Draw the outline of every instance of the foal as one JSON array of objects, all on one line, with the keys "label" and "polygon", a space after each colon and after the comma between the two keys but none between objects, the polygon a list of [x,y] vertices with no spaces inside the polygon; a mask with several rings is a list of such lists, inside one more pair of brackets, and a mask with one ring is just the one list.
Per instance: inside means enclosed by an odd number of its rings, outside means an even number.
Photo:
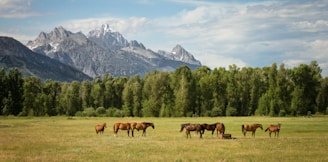
[{"label": "foal", "polygon": [[275,133],[275,137],[279,137],[279,133],[281,126],[281,124],[279,123],[276,125],[270,125],[265,131],[266,133],[269,129],[269,135],[271,139],[271,133],[274,132]]},{"label": "foal", "polygon": [[96,133],[98,134],[98,133],[102,134],[103,133],[105,128],[107,128],[106,125],[106,123],[102,123],[104,124],[99,125],[101,124],[95,126]]}]

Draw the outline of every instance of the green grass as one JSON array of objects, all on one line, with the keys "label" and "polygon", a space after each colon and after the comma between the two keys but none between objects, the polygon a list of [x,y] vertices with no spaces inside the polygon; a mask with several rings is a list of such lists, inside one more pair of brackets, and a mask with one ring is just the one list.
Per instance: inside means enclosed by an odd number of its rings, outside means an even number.
[{"label": "green grass", "polygon": [[[328,161],[328,157],[326,151],[328,148],[328,117],[301,118],[280,118],[258,117],[229,117],[207,118],[89,118],[67,117],[34,117],[30,118],[0,117],[0,157],[1,161]],[[185,132],[179,132],[180,124],[185,122],[198,123],[206,123],[223,122],[226,127],[226,133],[232,134],[235,139],[231,140],[222,140],[211,135],[210,131],[206,131],[202,140],[192,132],[192,139],[186,139]],[[132,122],[137,122],[146,121],[154,122],[156,129],[148,128],[146,137],[141,136],[142,132],[135,131],[135,138],[128,137],[126,131],[119,131],[117,137],[114,137],[113,126],[114,122]],[[258,129],[255,138],[251,138],[251,132],[247,133],[246,139],[242,134],[241,129],[241,124],[246,123],[263,123],[264,129],[270,124],[275,124],[279,122],[282,124],[279,138],[269,138],[268,132]],[[104,122],[108,123],[103,135],[95,134],[94,126]]]}]

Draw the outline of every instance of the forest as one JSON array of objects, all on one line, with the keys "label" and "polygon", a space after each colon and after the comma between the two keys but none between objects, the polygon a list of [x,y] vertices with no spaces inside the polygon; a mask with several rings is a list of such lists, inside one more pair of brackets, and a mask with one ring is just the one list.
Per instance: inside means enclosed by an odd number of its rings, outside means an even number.
[{"label": "forest", "polygon": [[275,62],[270,66],[259,68],[245,67],[241,68],[231,64],[227,69],[222,67],[213,69],[205,66],[192,70],[188,66],[183,66],[171,72],[153,71],[143,77],[137,76],[113,77],[109,74],[86,81],[61,82],[50,80],[43,81],[36,77],[23,77],[17,68],[6,71],[0,68],[0,115],[27,116],[95,116],[122,117],[188,117],[207,116],[211,117],[222,116],[310,116],[314,114],[328,114],[328,77],[321,77],[321,69],[315,60],[308,64],[301,64],[292,68],[286,68],[283,63],[278,66]]}]

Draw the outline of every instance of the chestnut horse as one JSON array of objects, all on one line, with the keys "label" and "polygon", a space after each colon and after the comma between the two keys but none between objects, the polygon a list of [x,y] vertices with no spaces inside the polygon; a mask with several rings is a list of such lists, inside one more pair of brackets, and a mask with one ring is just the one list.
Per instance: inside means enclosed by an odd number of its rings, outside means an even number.
[{"label": "chestnut horse", "polygon": [[188,124],[190,125],[186,125],[184,128],[186,129],[186,134],[188,139],[188,135],[191,139],[190,131],[196,131],[198,133],[199,131],[200,135],[200,138],[202,138],[202,134],[203,134],[202,130],[203,130],[202,126],[199,124]]},{"label": "chestnut horse", "polygon": [[113,127],[114,129],[114,136],[117,136],[117,133],[119,129],[123,130],[127,130],[127,133],[129,137],[129,132],[131,128],[131,127],[130,123],[115,123]]},{"label": "chestnut horse", "polygon": [[269,129],[269,135],[271,139],[271,133],[274,132],[275,133],[275,137],[279,137],[279,133],[281,126],[281,124],[279,123],[276,125],[270,125],[265,131],[266,133]]},{"label": "chestnut horse", "polygon": [[154,125],[152,122],[146,122],[138,123],[135,122],[131,123],[132,136],[134,137],[134,129],[138,130],[136,131],[143,130],[142,136],[146,136],[146,131],[147,127],[151,126],[154,130],[155,126]]},{"label": "chestnut horse", "polygon": [[209,131],[212,131],[212,136],[213,136],[215,129],[216,131],[217,125],[218,123],[211,124],[203,123],[205,124],[201,124],[203,130],[202,131],[204,135],[205,129]]},{"label": "chestnut horse", "polygon": [[106,123],[104,123],[102,124],[96,125],[95,128],[97,135],[98,133],[102,134],[103,133],[105,128],[107,128],[106,125]]},{"label": "chestnut horse", "polygon": [[216,126],[217,132],[217,136],[219,131],[221,133],[219,134],[224,134],[225,132],[225,125],[222,123],[217,123]]},{"label": "chestnut horse", "polygon": [[255,124],[247,125],[249,124],[245,124],[243,125],[242,126],[242,133],[244,134],[244,138],[246,136],[246,132],[249,131],[253,132],[252,133],[252,135],[255,139],[255,133],[257,128],[261,128],[262,131],[263,129],[262,124]]}]

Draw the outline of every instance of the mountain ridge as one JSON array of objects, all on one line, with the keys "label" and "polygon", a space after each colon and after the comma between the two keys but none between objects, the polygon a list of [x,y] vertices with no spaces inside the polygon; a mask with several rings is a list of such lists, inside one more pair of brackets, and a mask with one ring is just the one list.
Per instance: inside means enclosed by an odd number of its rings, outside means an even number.
[{"label": "mountain ridge", "polygon": [[33,41],[30,41],[25,45],[35,52],[43,54],[49,57],[60,61],[68,65],[76,68],[88,75],[92,77],[101,76],[105,74],[110,74],[114,76],[133,75],[137,74],[142,75],[153,70],[171,71],[183,65],[186,65],[192,69],[194,69],[201,66],[201,62],[197,60],[180,45],[178,45],[171,50],[174,52],[155,52],[151,49],[147,49],[143,44],[135,40],[129,41],[124,38],[122,34],[113,31],[108,24],[104,24],[99,28],[92,30],[86,35],[80,32],[74,33],[67,30],[62,27],[57,27],[52,31],[48,33],[41,32],[37,38]]},{"label": "mountain ridge", "polygon": [[12,68],[18,68],[22,74],[22,75],[26,77],[31,76],[35,76],[40,78],[43,80],[51,79],[52,80],[62,81],[66,81],[70,82],[75,80],[80,81],[87,80],[91,80],[92,78],[80,71],[72,67],[50,58],[41,54],[36,53],[32,51],[24,45],[15,39],[10,37],[0,36],[0,67],[4,68],[6,71]]}]

